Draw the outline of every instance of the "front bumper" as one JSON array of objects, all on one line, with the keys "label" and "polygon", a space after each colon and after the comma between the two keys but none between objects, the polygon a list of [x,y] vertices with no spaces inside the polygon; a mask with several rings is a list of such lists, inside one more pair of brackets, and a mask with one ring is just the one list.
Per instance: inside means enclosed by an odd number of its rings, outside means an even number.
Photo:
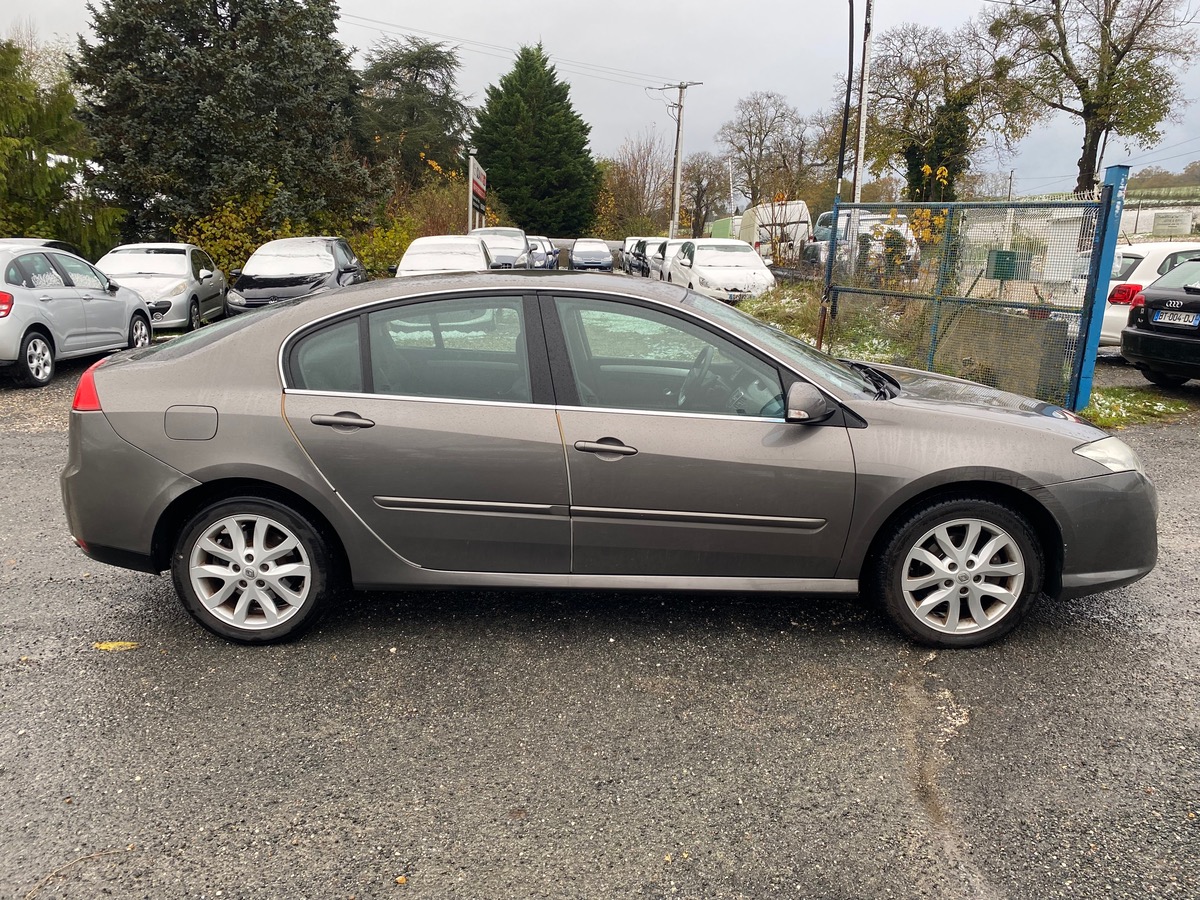
[{"label": "front bumper", "polygon": [[147,305],[151,313],[152,327],[166,329],[185,326],[188,321],[189,299],[185,294],[174,297],[147,301]]},{"label": "front bumper", "polygon": [[1063,533],[1063,558],[1061,597],[1077,597],[1117,588],[1138,581],[1152,570],[1157,560],[1157,492],[1143,473],[1126,471],[1052,485],[1045,489],[1050,495],[1047,504],[1055,514]]},{"label": "front bumper", "polygon": [[1145,367],[1164,374],[1190,378],[1200,378],[1200,334],[1194,333],[1177,335],[1145,330],[1134,327],[1126,327],[1121,333],[1121,356],[1138,367]]}]

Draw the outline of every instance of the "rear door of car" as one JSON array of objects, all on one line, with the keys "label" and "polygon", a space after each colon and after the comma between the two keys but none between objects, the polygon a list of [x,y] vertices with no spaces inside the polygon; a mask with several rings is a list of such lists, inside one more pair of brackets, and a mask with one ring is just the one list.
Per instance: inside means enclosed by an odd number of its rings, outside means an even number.
[{"label": "rear door of car", "polygon": [[570,559],[567,474],[536,299],[515,293],[498,293],[391,304],[322,325],[296,339],[286,353],[285,415],[299,442],[342,499],[397,554],[420,567],[458,571],[567,573]]},{"label": "rear door of car", "polygon": [[573,573],[582,574],[832,578],[844,547],[854,498],[855,470],[847,430],[839,425],[804,426],[784,422],[782,401],[784,375],[774,363],[672,309],[610,298],[566,294],[542,299],[570,481]]},{"label": "rear door of car", "polygon": [[5,281],[21,290],[20,295],[33,305],[33,316],[47,325],[58,353],[71,353],[86,350],[90,345],[83,299],[80,293],[51,261],[48,254],[38,251],[23,254],[15,258],[7,267]]}]

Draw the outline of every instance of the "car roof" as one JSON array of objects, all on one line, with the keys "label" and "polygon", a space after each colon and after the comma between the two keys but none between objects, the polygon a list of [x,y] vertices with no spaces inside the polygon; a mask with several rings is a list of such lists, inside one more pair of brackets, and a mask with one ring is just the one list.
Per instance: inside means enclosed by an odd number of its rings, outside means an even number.
[{"label": "car roof", "polygon": [[144,242],[119,245],[108,252],[132,250],[153,249],[186,250],[197,246],[189,243],[175,242]]},{"label": "car roof", "polygon": [[477,247],[483,243],[480,237],[472,235],[429,235],[416,238],[409,244],[411,246],[420,242],[429,243],[441,243],[462,244]]}]

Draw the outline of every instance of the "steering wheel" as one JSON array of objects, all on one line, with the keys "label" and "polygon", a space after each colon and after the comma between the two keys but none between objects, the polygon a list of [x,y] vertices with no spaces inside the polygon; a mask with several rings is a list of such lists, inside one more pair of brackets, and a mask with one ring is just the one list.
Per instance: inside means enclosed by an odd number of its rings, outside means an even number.
[{"label": "steering wheel", "polygon": [[678,392],[677,403],[678,407],[683,408],[687,401],[687,396],[703,384],[706,377],[708,375],[714,353],[713,345],[706,345],[697,355]]}]

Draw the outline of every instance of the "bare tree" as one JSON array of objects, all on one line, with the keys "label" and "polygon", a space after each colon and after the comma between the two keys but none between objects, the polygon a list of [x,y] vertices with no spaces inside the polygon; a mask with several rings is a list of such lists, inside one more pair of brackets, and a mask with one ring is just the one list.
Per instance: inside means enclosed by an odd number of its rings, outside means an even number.
[{"label": "bare tree", "polygon": [[725,160],[707,152],[697,152],[689,155],[684,161],[682,169],[682,203],[690,212],[692,237],[702,237],[705,225],[722,205],[728,194],[728,172]]},{"label": "bare tree", "polygon": [[45,90],[69,79],[67,68],[67,55],[70,49],[70,43],[61,37],[48,41],[39,39],[36,24],[31,16],[25,19],[15,22],[8,28],[7,39],[21,49],[24,69],[32,80]]},{"label": "bare tree", "polygon": [[1093,190],[1103,148],[1110,135],[1123,136],[1138,147],[1152,146],[1161,138],[1160,123],[1177,116],[1185,101],[1181,94],[1180,73],[1190,62],[1194,51],[1196,12],[1190,0],[1029,0],[1019,3],[990,6],[978,22],[978,31],[997,42],[1006,71],[1022,84],[1026,102],[1044,110],[1063,112],[1080,120],[1084,130],[1075,191],[1082,192]]},{"label": "bare tree", "polygon": [[753,93],[737,102],[733,119],[723,124],[715,137],[725,146],[734,166],[735,187],[755,206],[772,195],[779,179],[783,165],[781,157],[786,154],[789,143],[793,141],[799,128],[800,117],[796,109],[780,94],[770,91]]},{"label": "bare tree", "polygon": [[671,155],[664,138],[652,131],[644,131],[634,136],[626,138],[612,159],[613,192],[620,218],[655,218],[668,205],[672,170]]}]

